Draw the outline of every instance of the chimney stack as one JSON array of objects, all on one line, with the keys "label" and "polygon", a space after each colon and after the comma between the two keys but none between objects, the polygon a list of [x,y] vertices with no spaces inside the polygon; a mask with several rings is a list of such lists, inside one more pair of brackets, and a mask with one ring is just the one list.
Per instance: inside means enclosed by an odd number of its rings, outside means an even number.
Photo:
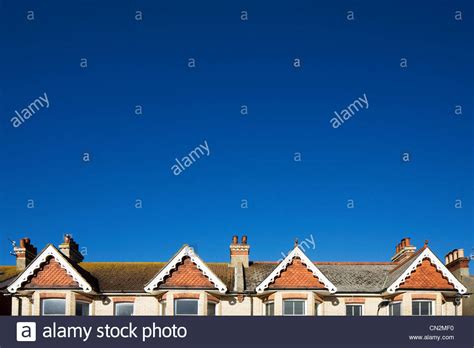
[{"label": "chimney stack", "polygon": [[29,238],[22,238],[20,241],[20,247],[14,246],[14,252],[16,256],[16,266],[17,270],[24,270],[31,262],[35,258],[37,254],[37,250],[31,243]]},{"label": "chimney stack", "polygon": [[410,238],[403,238],[399,244],[397,244],[396,249],[395,255],[393,256],[391,260],[396,263],[400,263],[407,259],[413,255],[416,249],[416,247],[410,244]]},{"label": "chimney stack", "polygon": [[464,256],[464,249],[455,249],[448,253],[445,257],[445,264],[448,269],[455,277],[459,279],[462,277],[469,277],[469,258]]},{"label": "chimney stack", "polygon": [[242,236],[241,243],[238,242],[238,236],[233,236],[231,245],[230,246],[230,260],[231,258],[230,267],[234,267],[240,264],[242,264],[245,269],[249,266],[249,253],[250,247],[247,243],[247,236]]},{"label": "chimney stack", "polygon": [[72,261],[76,263],[82,262],[84,258],[83,256],[80,252],[79,250],[79,246],[73,239],[71,235],[67,234],[65,234],[63,243],[59,245],[59,247],[60,251]]}]

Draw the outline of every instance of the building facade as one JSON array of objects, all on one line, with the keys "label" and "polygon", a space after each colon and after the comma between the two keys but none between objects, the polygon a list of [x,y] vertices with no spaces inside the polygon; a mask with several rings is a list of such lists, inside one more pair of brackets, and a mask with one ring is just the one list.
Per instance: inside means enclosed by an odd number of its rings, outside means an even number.
[{"label": "building facade", "polygon": [[0,309],[6,314],[15,316],[60,315],[143,315],[160,316],[187,315],[210,316],[302,316],[358,316],[463,315],[463,302],[470,304],[469,291],[461,281],[469,278],[469,260],[460,248],[447,254],[444,263],[434,255],[427,243],[417,251],[406,237],[397,245],[395,253],[390,262],[312,262],[296,242],[290,253],[280,262],[253,262],[249,259],[250,247],[245,236],[240,240],[235,235],[230,246],[230,262],[206,263],[186,244],[167,262],[85,262],[77,244],[68,234],[59,247],[49,244],[39,254],[28,238],[23,238],[14,250],[17,266],[0,266]]}]

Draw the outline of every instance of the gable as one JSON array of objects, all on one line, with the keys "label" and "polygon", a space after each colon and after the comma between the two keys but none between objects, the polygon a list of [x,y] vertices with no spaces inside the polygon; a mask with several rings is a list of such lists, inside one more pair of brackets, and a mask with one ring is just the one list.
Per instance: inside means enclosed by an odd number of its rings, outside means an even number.
[{"label": "gable", "polygon": [[[307,288],[326,289],[331,293],[337,292],[337,289],[332,282],[328,279],[304,253],[296,244],[294,248],[266,278],[256,288],[257,293],[263,293],[268,287],[279,288]],[[306,267],[306,271],[302,270]]]},{"label": "gable", "polygon": [[66,271],[54,258],[50,257],[45,263],[36,270],[34,274],[30,277],[28,282],[22,287],[26,289],[31,288],[80,288],[78,283],[74,280],[72,276],[68,275]]},{"label": "gable", "polygon": [[215,287],[205,275],[197,267],[192,261],[190,257],[185,257],[170,273],[158,287],[159,288],[209,288],[211,289]]},{"label": "gable", "polygon": [[284,271],[282,271],[280,275],[276,277],[274,281],[267,287],[271,289],[282,288],[313,288],[324,289],[325,287],[313,273],[304,265],[299,257],[294,258]]},{"label": "gable", "polygon": [[221,293],[227,292],[227,287],[222,281],[199,257],[190,246],[184,245],[178,252],[153,278],[150,282],[145,285],[145,291],[151,293],[159,288],[170,288],[174,287],[185,288],[216,288]]},{"label": "gable", "polygon": [[23,286],[28,287],[40,287],[53,288],[76,287],[81,289],[85,292],[92,292],[92,287],[70,261],[59,251],[52,245],[48,245],[18,276],[12,284],[8,288],[9,293],[14,293]]},{"label": "gable", "polygon": [[395,293],[396,290],[402,287],[407,288],[415,288],[428,289],[428,288],[452,290],[453,289],[457,290],[459,294],[465,294],[467,291],[466,287],[461,283],[459,281],[433,253],[428,247],[424,247],[419,254],[415,254],[412,261],[409,260],[404,268],[402,273],[394,280],[393,280],[386,290],[390,293]]},{"label": "gable", "polygon": [[446,289],[453,290],[455,289],[453,285],[449,283],[448,279],[444,276],[428,258],[426,258],[416,268],[405,280],[400,286],[399,289]]}]

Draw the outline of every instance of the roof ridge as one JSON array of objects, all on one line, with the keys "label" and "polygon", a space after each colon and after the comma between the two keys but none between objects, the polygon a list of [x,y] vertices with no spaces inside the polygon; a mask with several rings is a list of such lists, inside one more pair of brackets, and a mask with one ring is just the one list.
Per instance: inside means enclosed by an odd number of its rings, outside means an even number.
[{"label": "roof ridge", "polygon": [[395,271],[404,265],[405,265],[411,260],[414,258],[415,258],[420,254],[427,248],[428,248],[427,245],[424,245],[424,246],[415,252],[403,262],[397,265],[397,267],[396,267],[389,272],[391,273]]}]

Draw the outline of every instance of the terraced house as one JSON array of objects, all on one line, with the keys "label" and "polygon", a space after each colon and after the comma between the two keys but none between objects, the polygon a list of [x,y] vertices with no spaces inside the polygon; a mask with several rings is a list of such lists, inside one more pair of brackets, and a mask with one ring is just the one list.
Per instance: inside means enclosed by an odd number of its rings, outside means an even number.
[{"label": "terraced house", "polygon": [[406,237],[396,247],[395,253],[390,262],[312,262],[297,244],[282,262],[253,262],[249,260],[250,247],[245,236],[239,241],[235,235],[230,245],[230,262],[206,263],[186,244],[167,262],[84,262],[77,243],[67,234],[59,247],[49,244],[39,254],[28,238],[22,239],[15,249],[17,266],[0,266],[0,289],[4,312],[13,315],[142,315],[163,316],[182,315],[221,316],[231,315],[280,316],[325,316],[462,315],[462,303],[470,294],[459,279],[469,276],[468,261],[461,249],[448,253],[444,263],[437,258],[426,244],[417,251]]}]

